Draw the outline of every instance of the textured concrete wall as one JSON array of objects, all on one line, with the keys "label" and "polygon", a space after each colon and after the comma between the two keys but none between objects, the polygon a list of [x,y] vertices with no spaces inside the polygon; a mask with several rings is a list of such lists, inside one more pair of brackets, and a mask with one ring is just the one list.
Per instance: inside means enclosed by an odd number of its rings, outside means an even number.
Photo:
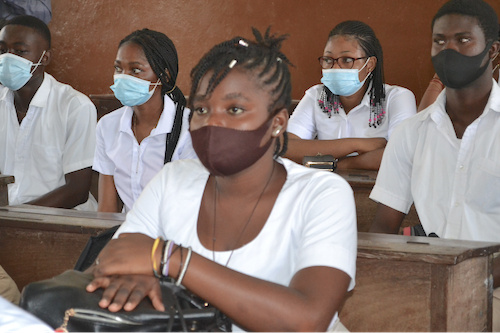
[{"label": "textured concrete wall", "polygon": [[[292,68],[293,98],[300,99],[307,88],[319,82],[321,71],[316,59],[321,55],[329,32],[336,24],[344,20],[353,19],[361,20],[373,27],[383,47],[386,83],[397,84],[411,89],[419,100],[434,72],[430,59],[431,36],[430,23],[433,16],[445,0],[354,0],[350,1],[326,0],[132,0],[52,0],[53,18],[49,25],[53,35],[53,60],[47,70],[61,81],[68,83],[86,94],[110,93],[109,87],[112,83],[113,63],[119,41],[132,31],[146,27],[166,33],[175,42],[180,58],[180,73],[178,84],[185,94],[189,93],[189,72],[204,53],[217,43],[235,36],[252,37],[251,30],[252,25],[261,30],[271,25],[274,32],[281,34],[287,33],[291,36],[284,44],[283,50],[296,67]],[[490,4],[500,13],[500,0],[489,0]]]}]

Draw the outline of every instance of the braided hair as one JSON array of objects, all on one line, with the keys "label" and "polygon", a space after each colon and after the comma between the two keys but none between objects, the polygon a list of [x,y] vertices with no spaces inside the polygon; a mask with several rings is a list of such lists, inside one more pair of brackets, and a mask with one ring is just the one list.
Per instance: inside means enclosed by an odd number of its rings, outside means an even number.
[{"label": "braided hair", "polygon": [[175,46],[171,39],[163,33],[147,29],[143,29],[135,31],[120,41],[119,47],[126,43],[133,43],[141,47],[150,66],[161,82],[161,95],[163,99],[166,94],[176,105],[176,111],[172,131],[167,134],[166,145],[166,149],[164,163],[170,162],[180,136],[182,125],[184,109],[186,105],[186,100],[184,95],[176,84],[178,73],[178,58]]},{"label": "braided hair", "polygon": [[[285,35],[278,36],[270,35],[270,26],[263,36],[257,29],[251,28],[256,41],[251,41],[241,37],[237,37],[214,46],[209,52],[205,54],[191,72],[192,82],[190,96],[194,96],[199,87],[201,79],[210,71],[212,72],[207,89],[206,94],[211,94],[221,81],[225,78],[232,68],[236,67],[254,74],[264,89],[264,86],[272,98],[267,110],[273,115],[283,108],[289,109],[291,102],[291,82],[289,68],[290,62],[286,56],[280,51],[282,42],[289,36]],[[283,134],[283,145],[278,138],[275,152],[275,156],[283,156],[287,149],[288,136],[286,130]],[[188,103],[192,110],[192,98]]]},{"label": "braided hair", "polygon": [[[371,84],[370,95],[370,107],[369,126],[375,128],[382,123],[385,116],[385,97],[386,97],[384,84],[383,53],[381,45],[372,28],[360,21],[345,21],[340,23],[332,29],[328,36],[328,40],[336,36],[347,36],[356,40],[365,53],[367,57],[375,57],[377,61],[376,67],[367,79],[368,84]],[[339,96],[334,94],[325,87],[323,94],[333,107],[334,113],[338,113],[338,107],[340,104]],[[324,108],[324,103],[322,103],[320,98],[320,107]]]}]

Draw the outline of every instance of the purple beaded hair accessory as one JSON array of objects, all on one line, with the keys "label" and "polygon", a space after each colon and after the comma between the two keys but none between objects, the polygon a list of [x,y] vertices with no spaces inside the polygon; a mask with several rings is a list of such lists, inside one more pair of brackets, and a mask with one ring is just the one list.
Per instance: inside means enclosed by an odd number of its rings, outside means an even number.
[{"label": "purple beaded hair accessory", "polygon": [[[339,108],[341,104],[339,96],[332,93],[328,91],[326,87],[323,87],[318,100],[318,104],[322,111],[328,115],[328,118],[331,118],[332,114],[339,114]],[[375,128],[380,125],[385,117],[386,112],[384,107],[385,103],[385,99],[382,99],[381,102],[376,104],[372,95],[370,92],[370,106],[369,123],[369,127],[373,127]]]}]

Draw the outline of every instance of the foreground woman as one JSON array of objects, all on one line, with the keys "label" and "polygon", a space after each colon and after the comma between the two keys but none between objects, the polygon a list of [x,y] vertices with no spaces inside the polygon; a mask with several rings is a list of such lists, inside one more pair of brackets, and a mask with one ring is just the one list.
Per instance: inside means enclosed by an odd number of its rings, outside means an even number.
[{"label": "foreground woman", "polygon": [[101,287],[106,289],[99,305],[112,311],[132,310],[144,296],[149,296],[157,309],[163,310],[158,281],[153,275],[169,276],[226,314],[234,323],[233,328],[257,331],[311,331],[341,328],[337,314],[348,290],[354,286],[357,243],[355,207],[352,191],[347,183],[336,174],[310,169],[279,157],[286,149],[286,131],[291,88],[288,60],[279,50],[284,37],[264,36],[254,30],[257,42],[238,37],[219,44],[204,56],[192,72],[191,107],[193,111],[190,128],[194,149],[201,160],[182,160],[167,164],[146,188],[118,232],[119,236],[104,248],[93,270],[95,279],[86,290],[93,291]]}]

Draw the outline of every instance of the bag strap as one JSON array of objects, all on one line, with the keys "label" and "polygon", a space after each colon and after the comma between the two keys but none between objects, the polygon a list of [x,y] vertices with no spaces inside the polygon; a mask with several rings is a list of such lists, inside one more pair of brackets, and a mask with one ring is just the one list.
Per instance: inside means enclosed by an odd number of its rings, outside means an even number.
[{"label": "bag strap", "polygon": [[166,147],[164,160],[164,164],[165,164],[171,161],[174,151],[178,143],[180,136],[182,127],[184,110],[186,108],[177,101],[176,112],[171,132],[167,133],[166,140]]}]

